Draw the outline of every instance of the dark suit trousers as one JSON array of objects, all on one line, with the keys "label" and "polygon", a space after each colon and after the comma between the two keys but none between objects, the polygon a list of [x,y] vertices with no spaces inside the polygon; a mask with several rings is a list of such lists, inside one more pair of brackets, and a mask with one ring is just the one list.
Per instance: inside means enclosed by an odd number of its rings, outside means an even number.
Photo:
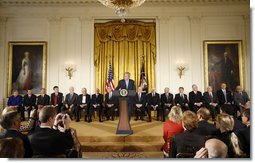
[{"label": "dark suit trousers", "polygon": [[[165,121],[165,117],[167,113],[168,114],[170,111],[173,105],[172,105],[169,107],[168,107],[163,104],[162,111],[162,120]],[[167,109],[168,111],[166,114]]]},{"label": "dark suit trousers", "polygon": [[[101,106],[97,106],[96,108],[92,105],[91,107],[92,113],[96,110],[98,113],[99,120],[101,120],[102,116],[102,110],[103,110]],[[95,110],[94,111],[94,109],[95,109]]]},{"label": "dark suit trousers", "polygon": [[65,113],[69,115],[72,120],[73,118],[72,117],[73,115],[76,116],[76,112],[75,111],[77,107],[75,106],[74,105],[71,109],[69,105],[67,109],[65,106],[62,108],[62,113]]},{"label": "dark suit trousers", "polygon": [[115,106],[109,107],[106,105],[105,110],[106,108],[105,112],[106,118],[109,119],[111,117],[113,120],[115,116],[115,109],[116,107]]},{"label": "dark suit trousers", "polygon": [[135,106],[135,115],[138,120],[139,115],[142,120],[145,114],[145,108],[143,106],[139,108]]},{"label": "dark suit trousers", "polygon": [[24,120],[25,120],[24,109],[23,107],[18,107],[17,110],[18,108],[18,113],[22,114],[21,115],[21,119]]},{"label": "dark suit trousers", "polygon": [[[150,121],[151,119],[151,111],[154,109],[150,106],[147,106],[147,111]],[[158,119],[160,115],[161,116],[162,115],[161,111],[162,113],[162,110],[159,105],[156,109],[157,113],[157,117]]]},{"label": "dark suit trousers", "polygon": [[81,108],[79,105],[76,110],[76,119],[79,120],[80,116],[81,109],[82,111],[84,108],[85,114],[84,120],[86,121],[89,120],[87,119],[92,120],[92,111],[93,111],[91,107],[85,106],[87,107]]},{"label": "dark suit trousers", "polygon": [[213,120],[214,119],[216,118],[214,117],[218,116],[216,115],[220,113],[219,106],[218,105],[215,107],[211,105],[207,106],[207,107],[209,110]]}]

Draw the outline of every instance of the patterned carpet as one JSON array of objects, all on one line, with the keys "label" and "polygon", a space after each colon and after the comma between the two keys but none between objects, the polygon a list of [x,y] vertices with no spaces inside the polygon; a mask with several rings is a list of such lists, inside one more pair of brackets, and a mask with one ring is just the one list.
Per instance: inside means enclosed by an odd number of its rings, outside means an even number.
[{"label": "patterned carpet", "polygon": [[155,158],[160,159],[158,158],[163,158],[163,156],[162,152],[87,152],[83,153],[83,158],[92,159],[142,159],[151,158]]}]

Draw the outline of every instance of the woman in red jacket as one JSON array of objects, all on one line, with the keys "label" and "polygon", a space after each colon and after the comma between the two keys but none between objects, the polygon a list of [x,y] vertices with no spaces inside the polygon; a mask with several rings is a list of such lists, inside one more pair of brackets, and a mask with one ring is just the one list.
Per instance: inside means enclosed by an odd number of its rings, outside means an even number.
[{"label": "woman in red jacket", "polygon": [[184,130],[181,123],[182,119],[182,111],[180,107],[179,106],[176,106],[172,107],[170,112],[168,116],[169,117],[169,121],[165,122],[163,128],[163,137],[165,142],[163,146],[163,149],[164,157],[169,157],[169,150],[171,150],[171,146],[172,140],[170,139],[174,136],[173,135],[183,132]]}]

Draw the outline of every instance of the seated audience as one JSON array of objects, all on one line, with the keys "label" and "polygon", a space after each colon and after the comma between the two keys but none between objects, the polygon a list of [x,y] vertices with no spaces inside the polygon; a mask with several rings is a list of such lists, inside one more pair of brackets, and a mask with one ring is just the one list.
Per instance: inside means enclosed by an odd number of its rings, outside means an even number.
[{"label": "seated audience", "polygon": [[24,157],[25,151],[23,143],[21,139],[19,138],[7,137],[9,138],[6,138],[0,139],[0,158],[22,158]]},{"label": "seated audience", "polygon": [[226,83],[222,83],[221,85],[221,89],[217,91],[217,95],[219,104],[220,106],[224,104],[231,104],[232,102],[232,96],[231,92],[227,89],[227,87]]},{"label": "seated audience", "polygon": [[76,120],[79,120],[80,117],[77,117],[76,106],[77,108],[77,103],[78,95],[74,92],[74,88],[72,85],[70,88],[69,86],[69,90],[70,94],[69,92],[65,97],[64,106],[62,111],[64,112],[62,113],[68,113],[71,119],[72,119],[72,116],[76,116]]},{"label": "seated audience", "polygon": [[218,139],[212,138],[213,139],[208,139],[205,143],[205,147],[203,147],[198,151],[197,152],[195,157],[194,158],[227,158],[228,148],[225,143]]},{"label": "seated audience", "polygon": [[182,119],[182,111],[180,107],[178,106],[173,106],[169,114],[168,113],[169,121],[164,122],[163,131],[163,138],[165,142],[162,148],[163,148],[164,157],[172,157],[168,155],[171,153],[172,139],[172,137],[176,134],[183,132],[183,128],[181,123]]},{"label": "seated audience", "polygon": [[185,94],[184,93],[184,89],[183,87],[179,87],[179,93],[177,94],[175,94],[175,103],[177,106],[181,106],[183,112],[187,110],[189,110],[187,95]]},{"label": "seated audience", "polygon": [[86,88],[82,88],[82,94],[79,95],[77,101],[78,107],[76,107],[76,122],[78,122],[79,121],[80,111],[83,110],[85,111],[85,115],[84,120],[86,122],[90,122],[88,123],[92,122],[92,109],[94,109],[90,107],[90,103],[91,101],[90,96],[91,95],[87,94],[87,90]]},{"label": "seated audience", "polygon": [[197,90],[199,89],[198,88],[197,85],[193,84],[192,86],[192,90],[189,94],[189,106],[191,110],[192,111],[196,113],[199,108],[203,106],[203,97],[201,92]]},{"label": "seated audience", "polygon": [[22,108],[22,96],[20,96],[18,90],[13,90],[13,95],[9,97],[7,104],[8,107],[12,107],[17,109],[18,113],[22,114],[21,115],[21,121],[24,121],[25,119],[23,106]]},{"label": "seated audience", "polygon": [[108,92],[105,96],[105,113],[107,120],[109,120],[111,116],[111,120],[114,121],[115,115],[115,111],[117,111],[117,98],[113,96],[113,93],[111,87],[107,87],[107,92]]},{"label": "seated audience", "polygon": [[167,87],[164,89],[164,93],[161,95],[161,99],[162,113],[162,118],[163,118],[162,120],[164,123],[165,119],[165,115],[168,115],[169,111],[170,113],[171,108],[173,105],[173,93],[172,95],[169,91],[171,90]]},{"label": "seated audience", "polygon": [[151,93],[147,94],[147,111],[149,119],[148,122],[151,122],[151,112],[152,110],[157,111],[157,120],[158,122],[159,118],[162,114],[162,110],[160,104],[160,97],[158,93],[157,94],[155,88],[152,88],[152,89]]},{"label": "seated audience", "polygon": [[240,111],[241,115],[245,109],[245,105],[249,100],[250,102],[250,100],[247,93],[243,91],[241,86],[239,85],[237,86],[236,87],[236,93],[235,91],[233,96],[234,104],[237,110],[235,111]]},{"label": "seated audience", "polygon": [[[45,107],[40,111],[39,115],[39,119],[41,123],[40,127],[35,129],[28,137],[32,148],[34,153],[33,157],[40,158],[66,157],[66,151],[70,150],[73,146],[74,145],[72,135],[70,129],[70,125],[71,121],[69,115],[60,113],[56,116],[54,111],[52,107]],[[63,130],[60,131],[56,126],[61,122],[58,121],[62,121],[63,125]],[[55,126],[54,128],[53,130],[53,126]]]},{"label": "seated audience", "polygon": [[103,95],[101,94],[99,89],[97,87],[96,92],[96,93],[92,95],[91,103],[92,111],[93,112],[95,108],[97,110],[99,119],[99,122],[102,122],[103,104]]},{"label": "seated audience", "polygon": [[45,88],[41,88],[41,92],[39,96],[37,98],[37,105],[39,112],[44,106],[49,105],[50,105],[50,96],[46,94],[46,92]]},{"label": "seated audience", "polygon": [[146,99],[146,95],[143,92],[143,90],[141,86],[140,88],[139,86],[138,91],[135,96],[134,98],[134,102],[135,116],[136,117],[135,120],[136,121],[140,118],[143,122],[144,118],[145,112]]},{"label": "seated audience", "polygon": [[215,92],[214,93],[211,86],[208,86],[207,88],[207,92],[204,92],[203,94],[204,104],[206,108],[208,108],[212,117],[212,120],[215,120],[216,115],[219,114],[219,108],[217,96]]},{"label": "seated audience", "polygon": [[16,111],[8,111],[3,114],[2,114],[0,122],[1,125],[4,130],[1,134],[0,132],[0,139],[11,137],[12,138],[20,138],[23,142],[24,147],[25,151],[25,153],[23,157],[28,158],[32,157],[33,153],[30,143],[26,135],[24,135],[20,132],[19,132],[21,125],[20,116],[18,112]]},{"label": "seated audience", "polygon": [[196,133],[203,136],[207,136],[214,135],[219,133],[219,130],[217,129],[216,128],[213,124],[209,123],[208,121],[210,117],[210,113],[208,109],[203,107],[201,108],[197,111],[197,115],[199,120],[198,124],[198,128],[196,129]]},{"label": "seated audience", "polygon": [[248,158],[250,157],[250,110],[245,110],[242,114],[242,121],[244,125],[245,123],[246,127],[236,132],[237,137],[239,138],[240,142],[242,145],[242,149],[245,153]]},{"label": "seated audience", "polygon": [[235,132],[244,128],[245,128],[245,125],[238,119],[234,116],[235,112],[233,107],[231,106],[233,105],[225,104],[221,106],[220,109],[220,113],[225,113],[233,117],[234,121],[234,126],[233,131]]},{"label": "seated audience", "polygon": [[234,125],[234,121],[233,117],[225,113],[221,113],[223,114],[219,114],[216,118],[216,128],[218,128],[219,129],[221,133],[215,137],[217,138],[224,142],[228,147],[228,157],[232,158],[243,157],[244,154],[242,150],[241,149],[238,137],[236,135],[233,131]]},{"label": "seated audience", "polygon": [[205,141],[203,136],[197,134],[195,131],[197,129],[198,125],[198,120],[197,116],[194,112],[190,111],[185,111],[183,114],[182,123],[183,129],[184,127],[184,132],[181,133],[173,136],[172,143],[172,157],[174,158],[176,157],[178,153],[187,153],[191,155],[194,157],[197,151],[204,146]]},{"label": "seated audience", "polygon": [[30,118],[30,114],[33,109],[36,109],[36,97],[37,99],[36,94],[35,96],[32,92],[32,90],[27,90],[27,93],[24,97],[23,104],[25,112],[26,111],[28,111],[28,118]]},{"label": "seated audience", "polygon": [[50,102],[51,100],[51,104],[55,109],[56,113],[60,113],[61,111],[62,106],[63,108],[63,93],[59,92],[59,87],[57,86],[55,86],[53,87],[54,93],[51,94],[51,98]]}]

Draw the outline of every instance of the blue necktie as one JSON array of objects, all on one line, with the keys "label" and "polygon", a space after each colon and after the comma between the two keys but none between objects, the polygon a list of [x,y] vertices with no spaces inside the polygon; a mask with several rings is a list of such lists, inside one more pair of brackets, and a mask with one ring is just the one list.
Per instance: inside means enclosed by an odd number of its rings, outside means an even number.
[{"label": "blue necktie", "polygon": [[128,89],[128,82],[130,81],[126,80],[126,89]]}]

